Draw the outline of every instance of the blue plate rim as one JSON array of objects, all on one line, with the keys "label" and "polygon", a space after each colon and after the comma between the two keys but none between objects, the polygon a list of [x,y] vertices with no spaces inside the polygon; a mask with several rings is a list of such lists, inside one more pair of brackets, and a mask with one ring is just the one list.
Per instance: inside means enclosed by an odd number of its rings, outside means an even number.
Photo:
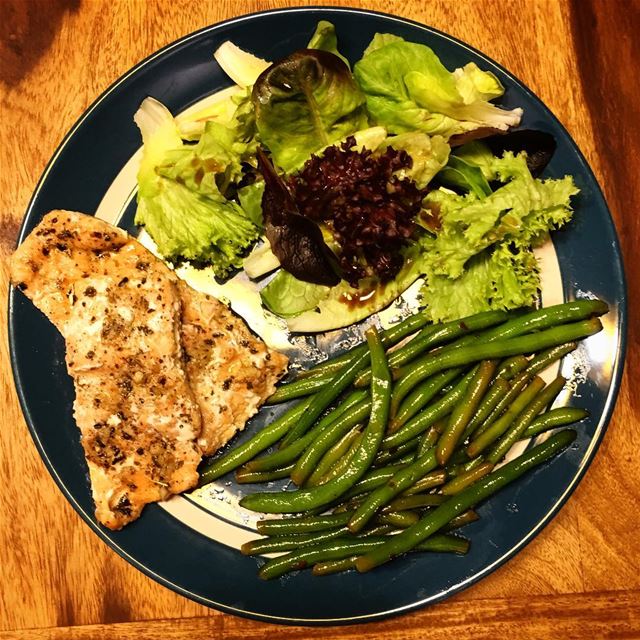
[{"label": "blue plate rim", "polygon": [[[379,620],[434,604],[462,591],[492,573],[527,546],[553,519],[575,490],[591,464],[602,442],[612,415],[620,388],[627,351],[627,284],[617,231],[614,235],[614,251],[618,262],[623,298],[618,301],[618,341],[609,390],[601,417],[582,463],[568,487],[547,513],[528,534],[489,566],[448,590],[395,609],[347,618],[321,619],[298,618],[269,615],[240,609],[191,592],[147,567],[110,539],[89,514],[83,509],[63,482],[45,451],[34,425],[27,401],[27,394],[17,371],[17,346],[14,329],[14,288],[10,287],[8,299],[8,333],[11,365],[17,393],[25,421],[39,453],[47,469],[63,494],[77,513],[104,542],[121,557],[150,578],[177,593],[206,606],[255,620],[291,625],[324,626],[339,625]],[[57,159],[80,126],[88,119],[101,102],[137,71],[167,52],[205,34],[228,25],[276,14],[305,13],[319,11],[376,16],[415,27],[446,39],[497,67],[522,89],[527,96],[536,100],[547,115],[558,123],[587,174],[597,188],[597,194],[604,203],[611,225],[615,231],[615,224],[600,184],[579,147],[564,125],[532,90],[511,72],[482,52],[461,40],[435,28],[413,20],[385,12],[349,7],[316,5],[292,7],[253,12],[218,22],[190,33],[166,45],[143,59],[118,78],[97,97],[74,123],[55,150],[38,181],[28,204],[18,235],[16,247],[23,241],[33,208],[41,189]]]}]

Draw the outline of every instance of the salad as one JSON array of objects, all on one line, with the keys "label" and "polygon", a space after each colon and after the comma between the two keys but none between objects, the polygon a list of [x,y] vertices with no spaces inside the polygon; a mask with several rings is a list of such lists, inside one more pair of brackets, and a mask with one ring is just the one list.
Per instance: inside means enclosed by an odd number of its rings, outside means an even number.
[{"label": "salad", "polygon": [[384,308],[417,281],[421,281],[419,300],[431,322],[445,321],[490,310],[506,310],[535,304],[540,291],[539,269],[533,249],[546,242],[549,232],[566,224],[572,216],[571,198],[579,192],[570,176],[547,180],[539,177],[554,152],[555,140],[543,132],[518,130],[523,110],[503,108],[493,103],[505,93],[497,77],[471,63],[455,70],[446,69],[432,49],[391,34],[376,34],[354,66],[340,53],[334,25],[321,21],[306,47],[272,64],[225,42],[214,56],[236,85],[209,107],[176,118],[154,98],[145,99],[135,117],[143,138],[136,223],[144,226],[163,258],[172,263],[209,267],[216,279],[229,280],[241,271],[259,283],[261,301],[266,310],[284,319],[291,332],[317,332],[350,325]]}]

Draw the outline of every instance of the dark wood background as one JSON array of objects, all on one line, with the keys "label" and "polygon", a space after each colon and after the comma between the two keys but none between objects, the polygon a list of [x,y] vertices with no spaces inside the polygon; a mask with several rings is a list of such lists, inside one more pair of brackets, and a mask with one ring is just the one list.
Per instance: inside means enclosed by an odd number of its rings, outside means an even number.
[{"label": "dark wood background", "polygon": [[618,229],[626,261],[630,307],[627,368],[612,424],[596,459],[577,491],[550,526],[516,558],[479,584],[443,604],[381,623],[326,629],[278,627],[221,614],[184,599],[148,579],[111,551],[89,531],[59,492],[39,458],[20,413],[10,373],[6,335],[7,263],[26,204],[43,168],[66,131],[100,92],[138,61],[167,43],[196,29],[242,13],[291,5],[282,1],[83,0],[0,0],[0,293],[1,353],[0,427],[0,639],[118,638],[262,638],[271,633],[281,638],[443,638],[635,638],[640,638],[640,536],[638,532],[640,449],[640,395],[635,387],[640,376],[640,328],[638,315],[640,219],[640,2],[619,0],[428,0],[331,2],[395,13],[441,29],[475,46],[511,70],[543,99],[568,129],[586,155],[604,190]]}]

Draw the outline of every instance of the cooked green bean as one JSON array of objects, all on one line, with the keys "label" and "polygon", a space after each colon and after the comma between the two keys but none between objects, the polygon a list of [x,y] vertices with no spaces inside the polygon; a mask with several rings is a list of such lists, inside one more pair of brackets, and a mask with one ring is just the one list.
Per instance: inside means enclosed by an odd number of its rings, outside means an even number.
[{"label": "cooked green bean", "polygon": [[484,462],[483,456],[479,456],[470,461],[468,458],[466,452],[460,450],[464,455],[464,460],[455,464],[448,464],[445,470],[449,479],[456,477],[475,468]]},{"label": "cooked green bean", "polygon": [[311,403],[313,398],[303,400],[294,407],[288,410],[260,431],[246,442],[231,450],[209,464],[201,471],[200,476],[199,486],[206,484],[222,476],[238,467],[275,443],[296,424]]},{"label": "cooked green bean", "polygon": [[361,425],[358,424],[345,433],[337,442],[328,449],[318,464],[313,472],[306,481],[306,486],[317,486],[324,475],[347,453],[356,439],[361,435],[362,431]]},{"label": "cooked green bean", "polygon": [[403,496],[408,496],[416,494],[444,484],[447,478],[447,473],[443,470],[436,470],[429,473],[417,481],[410,487],[400,494]]},{"label": "cooked green bean", "polygon": [[379,451],[374,461],[373,466],[376,467],[382,467],[403,457],[408,453],[416,451],[420,443],[420,438],[417,437],[405,443],[394,449]]},{"label": "cooked green bean", "polygon": [[529,382],[531,377],[527,371],[523,371],[514,378],[510,383],[511,387],[507,387],[507,391],[502,393],[494,407],[489,414],[474,430],[474,439],[479,436],[490,426],[503,415],[506,410],[510,407]]},{"label": "cooked green bean", "polygon": [[[365,398],[369,393],[363,390],[351,393],[336,407],[321,418],[313,428],[293,443],[284,448],[279,449],[263,457],[248,461],[245,466],[249,471],[264,471],[281,467],[293,461],[297,460],[307,447],[336,422],[344,417],[346,421],[341,421],[339,431],[336,440],[350,428],[369,414],[369,404],[362,410],[361,402],[369,403],[371,401]],[[346,418],[345,414],[351,409],[350,418]]]},{"label": "cooked green bean", "polygon": [[243,544],[240,549],[242,554],[248,556],[282,552],[307,547],[340,537],[349,533],[347,528],[343,526],[335,529],[326,530],[318,532],[298,535],[280,536],[257,539],[252,540]]},{"label": "cooked green bean", "polygon": [[[424,516],[418,523],[394,536],[380,545],[373,545],[360,557],[356,561],[356,568],[361,572],[366,572],[414,548],[446,525],[454,518],[517,479],[529,470],[545,462],[571,444],[577,435],[575,431],[568,429],[554,434],[545,442],[531,449],[512,461],[491,473]],[[363,547],[346,552],[342,555],[324,559],[336,559],[362,553]]]},{"label": "cooked green bean", "polygon": [[558,376],[541,391],[536,396],[518,416],[509,429],[495,445],[486,457],[488,461],[496,464],[507,454],[510,449],[522,436],[527,427],[532,423],[539,413],[552,403],[567,381],[564,377]]},{"label": "cooked green bean", "polygon": [[443,495],[448,496],[454,495],[470,486],[491,472],[495,465],[491,462],[482,462],[482,463],[458,475],[442,487],[441,491]]},{"label": "cooked green bean", "polygon": [[600,316],[608,313],[608,305],[600,300],[577,300],[541,308],[530,312],[487,332],[484,338],[496,337],[500,339],[517,337],[529,332],[543,330],[561,324],[578,321],[595,316]]},{"label": "cooked green bean", "polygon": [[[347,362],[349,362],[355,353],[364,353],[368,348],[366,344],[360,344],[351,348],[346,352],[338,356],[329,359],[316,365],[309,370],[301,371],[294,380],[293,383],[303,378],[318,377],[324,377],[326,385],[328,376],[334,375],[344,368]],[[406,318],[389,328],[381,332],[381,339],[385,348],[391,347],[401,340],[422,328],[430,321],[426,311],[420,311]],[[272,398],[268,400],[271,402]]]},{"label": "cooked green bean", "polygon": [[421,434],[438,421],[448,415],[463,395],[470,380],[465,376],[455,387],[444,396],[433,403],[424,409],[397,431],[390,435],[386,436],[382,443],[382,449],[388,449],[396,447]]},{"label": "cooked green bean", "polygon": [[421,410],[441,391],[451,382],[457,378],[463,371],[463,368],[454,368],[440,373],[428,378],[414,389],[407,397],[398,410],[397,414],[391,421],[388,429],[388,433],[392,433],[396,431]]},{"label": "cooked green bean", "polygon": [[[317,392],[328,384],[338,374],[327,371],[326,373],[308,377],[301,378],[284,384],[276,389],[276,391],[267,399],[267,404],[271,405],[286,402],[298,398],[308,396]],[[341,367],[345,368],[355,359],[363,353],[355,351],[350,360]]]},{"label": "cooked green bean", "polygon": [[399,512],[382,512],[377,515],[375,521],[376,523],[389,524],[399,528],[407,528],[419,521],[420,517],[418,513],[414,511],[407,510]]},{"label": "cooked green bean", "polygon": [[319,562],[313,565],[312,570],[313,575],[318,576],[322,576],[329,575],[349,570],[354,568],[354,563],[358,556],[356,555],[343,559],[321,562]]},{"label": "cooked green bean", "polygon": [[476,511],[472,509],[470,509],[452,519],[442,530],[444,532],[449,532],[455,530],[480,519]]},{"label": "cooked green bean", "polygon": [[472,459],[476,457],[497,440],[506,432],[519,415],[529,404],[541,390],[544,386],[544,382],[540,377],[536,376],[528,386],[515,399],[504,414],[477,436],[467,447],[466,452],[469,458]]},{"label": "cooked green bean", "polygon": [[395,497],[413,485],[421,478],[434,469],[437,465],[435,450],[431,449],[425,456],[399,471],[383,485],[371,492],[364,501],[356,510],[348,524],[350,530],[355,533],[362,530],[380,509],[388,504]]},{"label": "cooked green bean", "polygon": [[439,463],[442,467],[448,462],[481,400],[485,394],[496,368],[497,364],[494,360],[485,360],[475,369],[465,393],[452,412],[447,425],[436,445],[436,456]]},{"label": "cooked green bean", "polygon": [[371,465],[379,448],[388,420],[391,380],[384,349],[374,327],[366,331],[367,342],[370,350],[372,366],[372,374],[371,392],[372,396],[370,418],[361,444],[349,466],[341,476],[317,487],[289,492],[261,493],[247,495],[240,501],[240,505],[251,510],[269,513],[288,513],[305,511],[329,504],[344,494],[364,475]]},{"label": "cooked green bean", "polygon": [[386,536],[377,537],[375,536],[358,538],[351,536],[332,540],[327,542],[302,549],[269,560],[259,569],[258,576],[263,579],[271,579],[279,577],[291,571],[308,568],[315,563],[341,559],[361,554],[376,548],[385,542]]},{"label": "cooked green bean", "polygon": [[[319,485],[325,484],[345,471],[353,459],[363,439],[363,433],[359,431],[358,435],[351,444],[347,452],[327,471],[322,475],[318,482]],[[313,486],[315,485],[308,484],[308,486]]]},{"label": "cooked green bean", "polygon": [[580,421],[589,416],[589,412],[581,408],[567,407],[563,407],[549,410],[534,420],[527,428],[522,435],[523,439],[533,437],[548,430],[567,425]]},{"label": "cooked green bean", "polygon": [[469,364],[485,359],[500,358],[513,355],[530,353],[592,335],[601,330],[602,324],[596,317],[587,320],[556,326],[536,333],[513,338],[501,339],[491,342],[470,345],[438,354],[429,354],[408,367],[400,369],[398,373],[399,380],[394,388],[391,407],[392,415],[396,413],[402,401],[411,390],[424,379],[446,369]]},{"label": "cooked green bean", "polygon": [[537,374],[544,370],[552,364],[577,348],[577,342],[572,341],[548,349],[534,356],[529,362],[526,370],[529,375],[532,376]]},{"label": "cooked green bean", "polygon": [[437,494],[416,494],[409,496],[405,496],[399,497],[391,501],[382,511],[398,511],[410,510],[428,507],[438,506],[443,503],[446,499],[445,497]]},{"label": "cooked green bean", "polygon": [[[488,311],[464,318],[426,328],[412,340],[389,354],[389,366],[393,368],[399,367],[409,362],[428,349],[448,342],[460,336],[505,322],[511,314],[501,311]],[[366,370],[358,375],[355,382],[356,386],[361,387],[369,384],[370,376],[370,371]]]},{"label": "cooked green bean", "polygon": [[297,422],[287,433],[280,444],[282,449],[293,442],[307,431],[324,411],[345,389],[351,385],[356,375],[370,359],[370,355],[368,351],[357,356],[340,372],[333,377],[328,384],[321,389],[317,394],[313,396],[307,409]]},{"label": "cooked green bean", "polygon": [[293,463],[284,467],[262,472],[256,472],[250,471],[243,467],[236,470],[235,479],[239,484],[256,483],[261,483],[273,481],[279,479],[285,478],[289,476],[294,467]]},{"label": "cooked green bean", "polygon": [[[314,471],[326,453],[348,430],[368,417],[371,411],[371,398],[365,398],[347,410],[330,425],[313,439],[306,443],[292,473],[292,479],[300,487]],[[361,393],[360,390],[354,393]],[[365,395],[369,395],[366,390]]]},{"label": "cooked green bean", "polygon": [[426,454],[428,450],[432,448],[436,443],[441,434],[446,427],[447,421],[445,417],[431,426],[420,438],[420,443],[415,456],[415,461]]},{"label": "cooked green bean", "polygon": [[473,417],[467,426],[460,441],[464,441],[476,431],[478,426],[482,424],[492,413],[503,397],[509,392],[510,388],[509,382],[504,377],[496,377],[477,409]]},{"label": "cooked green bean", "polygon": [[507,358],[501,362],[496,371],[495,376],[497,378],[507,380],[511,379],[515,375],[519,373],[526,368],[529,362],[527,358],[524,355],[521,354]]},{"label": "cooked green bean", "polygon": [[337,528],[346,525],[352,514],[346,512],[344,513],[323,515],[315,516],[293,517],[264,520],[258,520],[256,524],[256,528],[259,533],[263,535],[275,536],[310,533]]},{"label": "cooked green bean", "polygon": [[405,463],[398,463],[382,468],[370,470],[347,492],[341,497],[346,499],[369,492],[385,483],[388,480],[399,470],[407,466],[409,462]]}]

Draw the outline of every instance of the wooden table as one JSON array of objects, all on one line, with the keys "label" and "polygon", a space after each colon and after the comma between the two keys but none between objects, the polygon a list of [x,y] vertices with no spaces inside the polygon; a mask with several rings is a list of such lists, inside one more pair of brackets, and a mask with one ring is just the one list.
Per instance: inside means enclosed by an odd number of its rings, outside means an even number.
[{"label": "wooden table", "polygon": [[156,584],[121,559],[89,531],[63,497],[44,468],[26,428],[13,387],[6,342],[7,259],[13,249],[17,230],[36,181],[63,135],[95,97],[140,59],[186,33],[237,14],[289,5],[284,1],[182,1],[0,0],[0,200],[2,363],[0,469],[4,481],[0,496],[0,638],[261,638],[273,633],[282,638],[468,638],[640,638],[640,560],[638,526],[640,450],[640,397],[629,381],[640,378],[640,319],[635,301],[640,297],[640,135],[639,45],[640,3],[609,0],[537,1],[378,1],[342,3],[400,14],[458,36],[504,65],[536,92],[562,121],[588,158],[603,188],[614,216],[626,258],[630,305],[627,368],[614,417],[596,460],[573,497],[550,526],[518,556],[484,581],[447,602],[381,623],[329,629],[277,627],[211,611]]}]

